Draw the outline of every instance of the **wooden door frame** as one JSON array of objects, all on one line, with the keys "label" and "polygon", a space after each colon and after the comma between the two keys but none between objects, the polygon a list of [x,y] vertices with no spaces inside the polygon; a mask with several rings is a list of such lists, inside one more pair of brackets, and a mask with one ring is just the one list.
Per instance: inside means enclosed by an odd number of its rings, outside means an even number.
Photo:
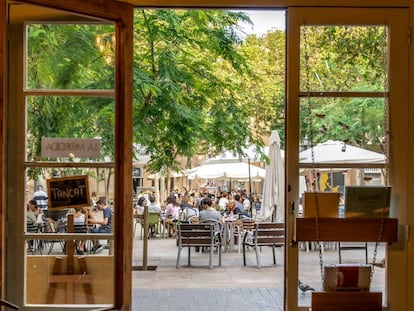
[{"label": "wooden door frame", "polygon": [[[115,90],[115,173],[117,177],[115,183],[115,201],[117,205],[117,215],[114,219],[114,236],[116,240],[114,254],[114,279],[116,283],[114,287],[114,310],[131,310],[132,282],[132,238],[131,234],[132,222],[132,208],[123,208],[132,206],[132,191],[131,187],[132,165],[132,138],[133,96],[132,92],[133,82],[133,6],[129,4],[108,0],[91,1],[63,0],[21,0],[21,4],[30,4],[49,9],[54,9],[72,14],[94,18],[114,23],[116,31]],[[0,172],[2,179],[2,190],[0,194],[0,215],[2,215],[0,222],[0,229],[1,235],[0,248],[4,255],[0,257],[1,265],[2,297],[13,295],[22,295],[5,289],[6,277],[4,273],[6,268],[5,229],[4,223],[6,210],[6,188],[7,178],[3,172],[7,166],[4,151],[6,132],[4,121],[6,118],[4,109],[7,105],[7,82],[5,78],[7,74],[7,54],[5,49],[7,37],[7,12],[9,1],[1,0],[0,16],[2,21],[0,31],[1,40],[0,51],[3,60],[0,66],[0,123],[2,127],[0,134]],[[18,301],[23,301],[22,297]]]},{"label": "wooden door frame", "polygon": [[[104,16],[115,21],[123,34],[117,40],[124,48],[122,53],[123,57],[119,65],[121,69],[117,76],[124,83],[118,87],[120,94],[117,93],[117,103],[121,102],[125,103],[124,108],[119,108],[116,123],[132,118],[131,107],[128,103],[132,103],[132,19],[130,5],[125,4],[123,14],[111,8],[115,8],[110,0],[88,1],[83,1],[47,0],[27,1],[23,0],[19,2],[51,7],[67,11],[77,14],[89,14],[97,18]],[[0,249],[3,254],[0,258],[0,297],[5,297],[4,279],[5,263],[5,221],[6,217],[5,204],[6,198],[5,157],[4,152],[6,127],[4,123],[5,117],[4,109],[7,98],[6,42],[7,24],[7,0],[0,0],[0,21],[4,21],[0,27],[0,56],[2,60],[0,64],[0,171],[2,178],[2,187],[0,191]],[[346,0],[332,2],[327,0],[322,1],[292,0],[273,1],[269,0],[248,1],[250,0],[202,1],[191,3],[195,1],[175,0],[171,1],[163,0],[157,0],[129,1],[145,7],[195,7],[206,8],[210,7],[235,8],[272,8],[294,6],[339,6],[346,7],[352,5]],[[129,148],[130,141],[129,132],[133,124],[126,124],[121,132],[117,132],[119,145],[127,148],[117,148],[116,160],[119,178],[123,183],[116,186],[116,199],[125,206],[130,206],[131,197],[129,179],[131,175],[129,171],[130,163],[119,163],[121,159],[131,160]],[[131,256],[124,254],[124,250],[132,250],[132,245],[124,237],[122,247],[117,248],[116,253],[117,262],[120,266],[117,271],[123,280],[116,290],[116,308],[126,310],[130,309],[131,287],[129,276],[132,273],[124,273],[129,270]],[[389,0],[380,1],[364,0],[359,2],[357,6],[374,7],[382,6],[387,7],[405,7],[409,9],[412,5],[412,1],[404,0],[393,1]],[[128,237],[127,229],[129,224],[129,207],[121,210],[122,216],[116,218],[116,235]],[[404,283],[404,285],[396,286],[396,290],[404,288],[404,293],[397,296],[408,298],[408,307],[413,305],[413,297],[404,294],[410,293],[414,283]],[[411,219],[414,212],[404,211],[408,224],[406,228],[408,234],[412,223]],[[412,252],[414,240],[410,239],[408,250],[408,260],[413,257]],[[413,154],[414,144],[409,142],[408,154]],[[413,178],[407,186],[407,193],[412,192]],[[410,74],[414,72],[414,62],[410,62]],[[414,109],[410,108],[407,116],[414,116]],[[407,206],[414,201],[413,196],[409,196]],[[414,165],[409,165],[407,171],[414,172]],[[403,96],[410,96],[412,91],[408,90]],[[410,49],[410,58],[414,55],[414,49]],[[414,10],[411,10],[411,17],[414,17]],[[409,268],[408,277],[413,274]],[[409,141],[413,140],[410,134]],[[107,9],[107,4],[111,9]],[[124,118],[120,118],[122,113]],[[408,310],[407,306],[403,310]]]}]

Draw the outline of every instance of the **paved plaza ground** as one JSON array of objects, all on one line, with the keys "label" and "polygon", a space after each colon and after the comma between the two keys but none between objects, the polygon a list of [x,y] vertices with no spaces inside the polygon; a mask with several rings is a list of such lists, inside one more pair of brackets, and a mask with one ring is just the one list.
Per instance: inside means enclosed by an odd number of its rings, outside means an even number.
[{"label": "paved plaza ground", "polygon": [[[223,252],[222,259],[222,266],[218,268],[218,257],[215,252],[213,259],[214,269],[208,269],[208,252],[198,252],[192,251],[191,262],[191,267],[187,267],[187,249],[183,250],[181,256],[181,267],[176,269],[177,248],[175,239],[152,238],[148,240],[148,265],[157,269],[149,271],[133,271],[133,310],[226,310],[283,310],[283,271],[284,267],[283,256],[284,248],[278,249],[276,254],[277,266],[273,265],[271,247],[264,247],[261,253],[262,268],[257,269],[254,250],[247,253],[247,266],[243,266],[243,255],[236,250],[232,252]],[[319,252],[314,250],[307,251],[302,247],[299,252],[299,278],[317,290],[321,289],[321,282]],[[142,258],[143,242],[138,231],[134,240],[133,265],[139,269],[142,265]],[[372,290],[383,291],[385,276],[385,269],[376,267],[371,286]],[[348,251],[343,254],[343,263],[365,263],[365,255],[363,251]],[[338,264],[338,251],[333,244],[331,248],[325,247],[323,254],[323,264]],[[311,292],[303,293],[299,291],[298,300],[299,306],[310,306]],[[378,248],[377,262],[382,260],[384,256],[384,245]],[[369,261],[372,262],[374,243],[368,246]]]}]

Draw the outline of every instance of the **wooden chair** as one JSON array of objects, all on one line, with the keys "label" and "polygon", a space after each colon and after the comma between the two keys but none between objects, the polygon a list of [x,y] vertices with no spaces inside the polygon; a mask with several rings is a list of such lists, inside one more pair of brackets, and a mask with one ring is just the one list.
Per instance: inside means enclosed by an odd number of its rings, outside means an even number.
[{"label": "wooden chair", "polygon": [[276,265],[276,259],[275,248],[284,246],[285,238],[285,234],[284,223],[256,223],[252,231],[247,231],[244,236],[243,241],[243,262],[246,267],[246,247],[250,247],[255,250],[256,256],[257,267],[261,268],[260,258],[259,253],[262,246],[268,246],[272,247],[273,257],[273,261]]},{"label": "wooden chair", "polygon": [[219,266],[221,266],[221,244],[216,237],[215,230],[215,223],[203,223],[195,224],[179,223],[178,226],[178,233],[177,240],[178,248],[176,268],[178,269],[180,266],[180,260],[181,252],[184,247],[188,247],[188,266],[192,265],[191,264],[191,247],[209,247],[210,251],[209,264],[209,268],[212,269],[213,265],[212,260],[214,248],[217,247],[219,259]]}]

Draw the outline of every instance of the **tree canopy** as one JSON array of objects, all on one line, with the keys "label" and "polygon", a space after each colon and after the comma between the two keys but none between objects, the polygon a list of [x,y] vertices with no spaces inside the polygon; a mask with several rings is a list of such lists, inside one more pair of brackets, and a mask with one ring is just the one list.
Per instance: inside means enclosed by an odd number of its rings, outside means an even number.
[{"label": "tree canopy", "polygon": [[246,98],[243,90],[247,80],[254,80],[256,76],[247,58],[240,50],[244,42],[240,39],[240,21],[248,21],[247,14],[228,11],[171,10],[138,10],[135,16],[135,66],[134,70],[135,80],[135,133],[136,141],[145,146],[151,158],[147,168],[153,171],[158,171],[163,168],[174,168],[178,166],[177,157],[185,157],[189,159],[197,153],[208,154],[219,152],[224,148],[241,151],[243,146],[253,143],[262,144],[262,138],[254,135],[250,125],[253,106]]},{"label": "tree canopy", "polygon": [[[195,154],[213,155],[225,149],[242,153],[243,147],[253,144],[262,147],[271,129],[277,128],[284,139],[285,87],[285,32],[280,30],[271,31],[262,36],[243,34],[239,24],[250,21],[246,13],[221,10],[142,10],[135,11],[134,27],[134,142],[145,148],[146,152],[151,158],[146,168],[151,172],[185,168]],[[114,27],[109,25],[36,24],[28,28],[28,87],[39,89],[99,89],[108,90],[114,88]],[[305,27],[302,34],[301,75],[301,91],[386,91],[386,27]],[[114,103],[112,98],[65,96],[32,96],[28,102],[28,159],[39,157],[41,137],[100,137],[102,141],[102,157],[112,157],[114,153]],[[329,139],[351,141],[358,145],[381,142],[384,136],[385,104],[383,99],[363,98],[316,98],[301,100],[301,139],[310,138],[310,130],[315,143]],[[309,129],[309,118],[313,118],[312,129]],[[311,105],[312,117],[308,114]],[[325,116],[314,119],[315,115]]]}]

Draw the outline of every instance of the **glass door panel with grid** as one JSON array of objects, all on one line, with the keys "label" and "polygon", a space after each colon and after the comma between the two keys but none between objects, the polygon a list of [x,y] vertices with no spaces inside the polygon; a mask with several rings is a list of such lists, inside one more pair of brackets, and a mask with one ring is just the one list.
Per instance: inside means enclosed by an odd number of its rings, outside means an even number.
[{"label": "glass door panel with grid", "polygon": [[[391,185],[395,195],[401,191],[399,182],[394,178],[396,172],[390,170],[390,163],[394,162],[392,150],[400,139],[390,133],[399,132],[404,125],[392,127],[392,120],[398,117],[392,114],[392,107],[400,100],[397,89],[403,90],[404,84],[391,80],[392,74],[400,65],[399,70],[406,71],[402,62],[391,63],[399,53],[401,58],[407,57],[407,46],[401,47],[403,36],[393,32],[408,26],[405,10],[396,10],[386,16],[384,10],[346,9],[345,10],[325,9],[290,9],[288,15],[288,76],[287,129],[287,151],[289,184],[297,184],[298,175],[306,176],[299,178],[303,184],[289,193],[292,211],[288,218],[293,242],[295,217],[303,212],[303,190],[340,192],[340,207],[336,213],[339,218],[344,216],[345,187],[353,185]],[[324,265],[339,263],[337,242],[321,243],[310,242],[292,243],[287,253],[289,265],[297,262],[297,275],[290,274],[288,297],[288,305],[299,309],[311,306],[311,291],[301,291],[294,276],[317,291],[323,290]],[[387,269],[383,268],[373,274],[371,289],[382,293],[383,305],[387,304]],[[368,243],[368,261],[385,262],[388,252],[385,244]],[[365,253],[354,252],[348,262],[365,263]]]}]

